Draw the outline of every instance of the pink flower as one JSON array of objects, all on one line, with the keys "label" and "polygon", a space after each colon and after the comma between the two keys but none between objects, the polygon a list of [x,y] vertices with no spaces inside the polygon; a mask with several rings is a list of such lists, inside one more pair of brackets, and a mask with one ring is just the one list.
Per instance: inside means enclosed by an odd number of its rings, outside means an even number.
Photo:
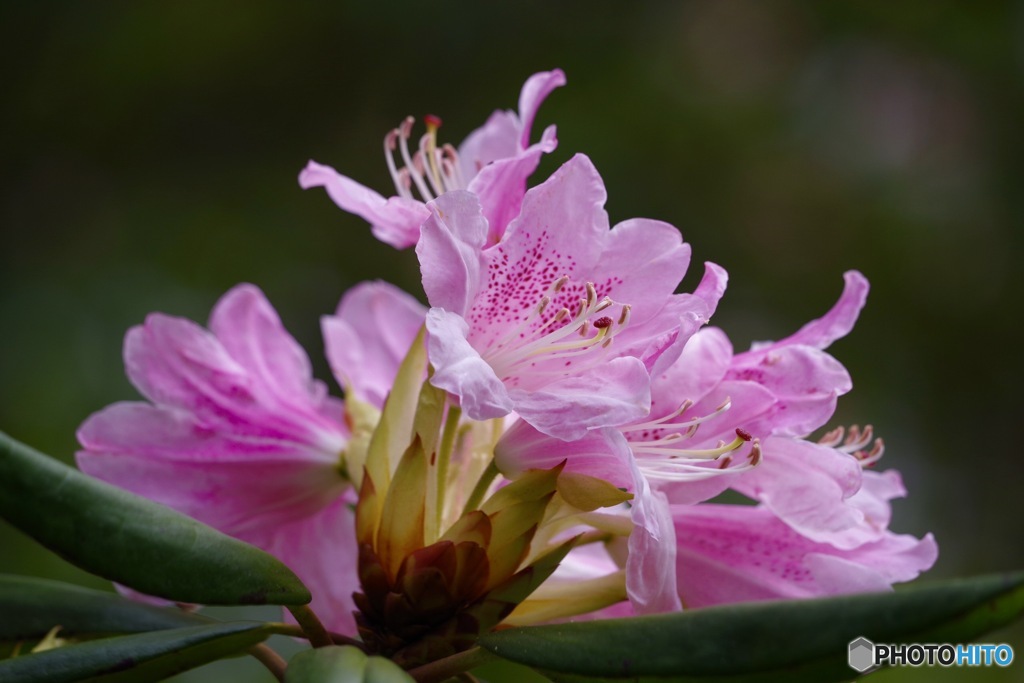
[{"label": "pink flower", "polygon": [[158,314],[148,315],[145,324],[131,329],[125,338],[124,356],[128,378],[150,402],[124,402],[111,405],[87,419],[77,433],[83,448],[77,456],[82,471],[171,507],[275,554],[295,571],[314,593],[314,607],[332,628],[353,632],[351,592],[357,587],[351,489],[341,473],[341,460],[348,438],[341,402],[328,396],[324,385],[312,378],[308,357],[283,327],[274,310],[255,286],[239,285],[223,296],[212,313],[209,332],[185,319]]},{"label": "pink flower", "polygon": [[[863,514],[859,524],[812,538],[789,525],[768,507],[712,504],[672,506],[677,547],[676,568],[679,590],[684,606],[693,607],[752,600],[815,597],[857,592],[890,590],[893,583],[909,581],[933,565],[937,557],[937,547],[931,533],[920,539],[887,531],[891,509],[888,501],[906,494],[896,471],[864,472],[858,490],[845,501],[850,510]],[[863,541],[850,544],[844,530],[863,537]]]},{"label": "pink flower", "polygon": [[696,295],[672,294],[688,267],[690,250],[674,227],[654,220],[632,219],[609,229],[603,182],[588,158],[578,154],[524,197],[521,213],[511,222],[498,243],[487,247],[488,221],[473,193],[452,191],[433,202],[417,248],[425,289],[431,308],[427,315],[428,353],[435,371],[431,383],[457,396],[466,415],[477,420],[495,419],[513,411],[540,431],[564,439],[580,439],[588,429],[631,422],[649,411],[649,374],[663,353],[705,322],[721,289],[716,282],[725,276],[713,265]]},{"label": "pink flower", "polygon": [[[557,144],[554,126],[547,127],[538,143],[530,144],[532,125],[538,108],[550,92],[565,83],[564,73],[558,69],[532,75],[523,86],[519,100],[519,112],[495,111],[484,125],[469,135],[457,151],[448,144],[438,149],[436,135],[441,120],[427,116],[427,134],[421,138],[418,151],[411,155],[408,146],[414,120],[410,117],[384,138],[384,153],[397,195],[387,198],[326,166],[310,161],[298,177],[302,188],[324,187],[334,202],[342,209],[360,216],[371,223],[374,235],[382,241],[401,249],[417,244],[421,224],[430,214],[423,203],[454,189],[465,189],[477,195],[490,228],[489,243],[496,242],[509,221],[517,215],[526,189],[526,181],[536,168],[542,155],[554,150]],[[399,168],[393,159],[397,150],[405,166]]]},{"label": "pink flower", "polygon": [[[757,345],[752,351],[734,356],[727,336],[715,327],[694,332],[673,362],[664,364],[653,376],[651,414],[615,429],[595,430],[568,444],[551,438],[523,422],[514,423],[495,448],[498,469],[513,479],[526,469],[549,467],[566,458],[565,469],[600,477],[635,494],[630,514],[634,525],[626,567],[628,593],[636,613],[677,609],[675,525],[671,517],[685,514],[681,504],[695,505],[731,488],[761,502],[763,512],[810,544],[824,544],[841,554],[870,546],[875,557],[894,548],[888,526],[888,498],[873,497],[861,490],[874,483],[871,472],[862,476],[861,465],[881,457],[881,443],[869,452],[871,430],[854,431],[842,446],[834,435],[824,444],[774,436],[814,430],[832,415],[837,397],[852,386],[844,367],[821,349],[851,329],[866,297],[867,281],[858,273],[850,271],[840,301],[825,315],[779,343]],[[870,500],[876,505],[873,515],[865,513],[864,503]]]}]

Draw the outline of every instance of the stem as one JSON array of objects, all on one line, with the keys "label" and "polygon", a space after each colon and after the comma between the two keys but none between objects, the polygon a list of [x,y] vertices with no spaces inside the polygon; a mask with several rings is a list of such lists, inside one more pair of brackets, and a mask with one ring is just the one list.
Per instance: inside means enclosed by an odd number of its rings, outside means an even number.
[{"label": "stem", "polygon": [[[273,623],[268,624],[274,628],[274,633],[281,635],[298,638],[304,638],[308,637],[301,627],[295,625],[282,623]],[[365,649],[365,644],[361,641],[339,633],[328,631],[328,635],[335,645],[350,645],[361,649]]]},{"label": "stem", "polygon": [[285,660],[275,651],[264,643],[261,643],[249,648],[248,652],[271,672],[278,681],[283,683],[287,664]]},{"label": "stem", "polygon": [[496,464],[492,459],[478,481],[466,502],[463,512],[464,515],[473,510],[478,509],[490,485],[499,473]]},{"label": "stem", "polygon": [[470,649],[407,671],[419,683],[440,683],[494,659],[498,657],[479,647]]},{"label": "stem", "polygon": [[441,529],[442,520],[445,503],[445,489],[447,484],[448,470],[461,415],[461,409],[456,406],[451,406],[448,411],[441,442],[437,466],[437,498],[436,511],[437,529]]},{"label": "stem", "polygon": [[297,606],[288,606],[289,610],[298,623],[302,630],[305,638],[309,641],[314,648],[332,645],[333,643],[330,636],[322,623],[308,605],[299,605]]}]

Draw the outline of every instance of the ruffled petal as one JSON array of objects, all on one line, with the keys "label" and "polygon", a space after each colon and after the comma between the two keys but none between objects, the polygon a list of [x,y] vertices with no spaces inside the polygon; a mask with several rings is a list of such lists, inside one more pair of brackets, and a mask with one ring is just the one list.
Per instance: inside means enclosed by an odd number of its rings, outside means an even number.
[{"label": "ruffled petal", "polygon": [[461,178],[469,182],[487,165],[497,160],[516,157],[520,152],[519,143],[521,128],[517,115],[513,112],[505,110],[498,110],[493,112],[484,124],[470,133],[459,146],[458,153]]},{"label": "ruffled petal", "polygon": [[345,390],[380,408],[389,393],[399,365],[408,352],[425,319],[426,308],[410,295],[386,282],[375,281],[360,284],[346,292],[339,305],[335,316],[325,316],[321,318],[326,354],[334,374]]},{"label": "ruffled petal", "polygon": [[[141,393],[158,405],[174,408],[192,415],[199,425],[228,433],[314,444],[333,452],[344,446],[340,404],[327,396],[323,384],[310,378],[308,360],[286,333],[272,310],[254,287],[242,286],[225,295],[218,324],[226,339],[239,354],[237,360],[216,336],[186,319],[158,314],[148,316],[144,325],[130,329],[125,338],[124,355],[127,375]],[[261,340],[248,340],[243,336],[254,331],[267,336]],[[236,323],[246,328],[238,333],[224,329]]]},{"label": "ruffled petal", "polygon": [[672,508],[678,545],[677,570],[680,593],[686,608],[755,600],[814,597],[888,588],[891,583],[910,579],[931,566],[937,556],[934,541],[930,535],[922,539],[888,533],[876,542],[845,550],[811,540],[797,533],[766,508],[708,504],[696,506],[677,506]]},{"label": "ruffled petal", "polygon": [[210,329],[234,361],[240,365],[252,380],[251,385],[258,401],[295,413],[298,418],[322,402],[326,396],[325,384],[313,379],[311,364],[306,353],[285,329],[278,315],[259,289],[252,284],[242,284],[233,288],[218,301],[211,315]]},{"label": "ruffled petal", "polygon": [[235,536],[248,529],[278,526],[318,511],[344,490],[347,484],[336,472],[336,458],[332,461],[321,452],[278,441],[237,438],[205,430],[178,412],[139,403],[117,403],[89,418],[77,434],[85,450],[76,454],[79,467],[86,473],[180,511]]},{"label": "ruffled petal", "polygon": [[852,388],[852,381],[845,367],[830,355],[814,347],[801,345],[779,346],[760,352],[740,354],[734,358],[727,376],[732,379],[754,382],[768,389],[776,396],[777,404],[772,412],[756,430],[760,432],[802,437],[825,424],[834,413],[838,396],[845,394]]},{"label": "ruffled petal", "polygon": [[530,145],[531,130],[537,112],[542,103],[553,90],[566,84],[566,78],[564,72],[560,69],[555,69],[551,71],[534,74],[525,82],[520,94],[518,106],[521,129],[520,147],[524,149]]},{"label": "ruffled petal", "polygon": [[598,368],[549,383],[541,389],[529,392],[519,389],[510,389],[509,394],[514,402],[515,410],[521,417],[540,431],[564,440],[572,440],[582,438],[589,429],[626,424],[646,415],[650,407],[650,395],[648,375],[642,362],[635,358],[617,358]]},{"label": "ruffled petal", "polygon": [[310,606],[330,631],[355,636],[357,632],[353,613],[355,609],[352,594],[359,589],[357,565],[358,557],[353,506],[353,500],[339,498],[319,512],[303,519],[265,531],[242,535],[243,539],[267,551],[288,565],[309,589],[313,596]]},{"label": "ruffled petal", "polygon": [[790,336],[775,342],[760,343],[753,345],[751,351],[762,351],[788,345],[806,345],[824,349],[836,340],[845,336],[851,331],[866,301],[869,285],[867,280],[860,272],[851,270],[844,273],[844,290],[836,304],[823,316],[806,324],[798,331]]},{"label": "ruffled petal", "polygon": [[497,159],[481,167],[469,184],[467,189],[479,197],[483,214],[487,220],[489,228],[487,244],[495,244],[500,240],[510,222],[520,213],[528,178],[536,169],[543,154],[553,151],[558,146],[552,130],[550,135],[543,136],[541,141],[518,154]]},{"label": "ruffled petal", "polygon": [[331,167],[310,160],[299,176],[299,183],[302,188],[323,187],[334,202],[344,210],[359,216],[371,224],[373,233],[378,239],[399,249],[403,249],[415,245],[419,237],[420,225],[430,215],[423,203],[413,199],[397,196],[386,198],[374,191],[339,173]]},{"label": "ruffled petal", "polygon": [[[647,219],[631,219],[617,224],[606,237],[605,250],[593,271],[595,284],[600,288],[602,276],[610,280],[607,292],[613,299],[631,305],[632,320],[640,324],[658,313],[685,275],[689,265],[691,253],[691,246],[683,242],[679,231],[670,224]],[[630,332],[631,323],[620,335],[624,341]]]},{"label": "ruffled petal", "polygon": [[637,615],[676,611],[682,608],[677,586],[676,565],[676,542],[672,516],[668,502],[663,493],[652,491],[647,482],[634,466],[637,487],[630,513],[634,526],[628,541],[628,554],[626,564],[626,576],[627,594]]},{"label": "ruffled petal", "polygon": [[420,264],[424,290],[431,305],[463,315],[469,310],[483,282],[485,267],[482,250],[487,235],[488,225],[482,214],[478,199],[473,194],[463,191],[451,191],[430,204],[430,216],[423,224],[420,238],[416,251]]},{"label": "ruffled petal", "polygon": [[785,523],[807,538],[843,549],[848,549],[879,539],[885,528],[867,523],[864,512],[849,500],[862,486],[862,470],[856,458],[838,450],[803,440],[773,437],[763,441],[763,460],[760,466],[735,478],[732,486],[739,492],[761,502]]},{"label": "ruffled petal", "polygon": [[483,420],[504,416],[513,410],[513,401],[503,383],[495,374],[493,370],[467,340],[468,326],[462,317],[454,313],[437,308],[431,308],[426,317],[428,357],[435,370],[430,382],[435,386],[445,390],[459,398],[462,409],[470,419]]},{"label": "ruffled petal", "polygon": [[582,438],[571,441],[564,441],[540,432],[524,420],[517,420],[501,437],[494,450],[495,463],[502,474],[513,480],[529,469],[550,469],[565,461],[565,471],[581,473],[607,481],[620,488],[634,492],[636,478],[632,464],[632,455],[626,442],[619,433],[612,429],[597,429],[587,432]]}]

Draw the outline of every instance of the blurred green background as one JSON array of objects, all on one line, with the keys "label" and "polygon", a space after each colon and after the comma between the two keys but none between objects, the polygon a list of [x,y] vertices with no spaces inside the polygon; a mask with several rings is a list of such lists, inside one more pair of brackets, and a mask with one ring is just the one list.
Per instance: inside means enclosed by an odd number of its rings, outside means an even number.
[{"label": "blurred green background", "polygon": [[[842,400],[835,424],[872,422],[888,444],[883,466],[901,469],[912,495],[896,504],[896,530],[936,534],[941,548],[933,578],[1024,567],[1024,520],[1020,500],[1024,461],[1019,452],[1022,215],[1024,6],[1021,2],[664,2],[392,3],[388,4],[191,1],[157,3],[2,3],[0,61],[6,66],[0,112],[0,428],[46,452],[71,459],[75,428],[86,416],[112,402],[138,396],[124,378],[119,349],[124,331],[154,309],[204,321],[217,297],[240,280],[262,287],[327,380],[317,322],[349,286],[364,279],[385,278],[421,296],[414,256],[376,242],[363,222],[336,209],[322,191],[302,192],[294,179],[308,158],[325,163],[388,194],[390,183],[381,154],[382,137],[407,114],[443,116],[442,139],[456,143],[497,108],[514,108],[522,80],[535,71],[561,66],[570,81],[543,106],[536,129],[557,122],[560,145],[534,178],[535,183],[575,152],[587,153],[604,175],[613,222],[638,215],[671,221],[693,245],[696,265],[684,286],[696,284],[702,260],[719,262],[731,272],[730,288],[715,319],[742,349],[753,339],[779,338],[826,310],[840,293],[844,269],[859,268],[873,283],[869,304],[853,334],[832,347],[854,376],[855,390]],[[97,586],[104,584],[72,568],[0,522],[0,571],[30,573]],[[877,680],[1024,680],[1024,664],[1002,672],[902,671],[882,673]],[[180,681],[216,680],[232,670],[258,674],[231,664]],[[1020,628],[993,635],[1024,650]]]}]

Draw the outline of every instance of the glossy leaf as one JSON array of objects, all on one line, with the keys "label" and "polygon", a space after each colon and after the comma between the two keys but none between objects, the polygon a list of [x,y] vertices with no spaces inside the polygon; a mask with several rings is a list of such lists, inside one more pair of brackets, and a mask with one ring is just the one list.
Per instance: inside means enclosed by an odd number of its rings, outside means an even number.
[{"label": "glossy leaf", "polygon": [[181,602],[209,604],[304,604],[310,601],[310,593],[286,566],[268,554],[168,508],[89,477],[0,433],[0,516],[70,562],[90,572],[145,593]]},{"label": "glossy leaf", "polygon": [[24,640],[42,638],[52,627],[60,625],[62,635],[131,633],[153,631],[208,623],[207,619],[172,608],[161,608],[132,601],[114,593],[94,590],[65,583],[30,577],[7,575],[0,575],[0,640]]},{"label": "glossy leaf", "polygon": [[861,635],[876,643],[962,643],[1017,619],[1024,611],[1024,572],[916,585],[893,593],[867,594],[823,599],[739,604],[666,615],[518,628],[488,634],[480,639],[480,645],[505,659],[535,667],[557,681],[624,681],[766,683],[801,681],[820,683],[851,680],[856,674],[847,664],[848,643]]},{"label": "glossy leaf", "polygon": [[385,658],[374,656],[368,656],[353,646],[330,646],[311,650],[303,651],[292,658],[286,672],[285,683],[411,683],[414,679],[396,664]]},{"label": "glossy leaf", "polygon": [[100,639],[0,661],[0,681],[7,683],[68,683],[80,681],[102,683],[142,683],[161,680],[176,673],[242,652],[275,632],[274,627],[256,622],[234,622],[196,626]]}]

